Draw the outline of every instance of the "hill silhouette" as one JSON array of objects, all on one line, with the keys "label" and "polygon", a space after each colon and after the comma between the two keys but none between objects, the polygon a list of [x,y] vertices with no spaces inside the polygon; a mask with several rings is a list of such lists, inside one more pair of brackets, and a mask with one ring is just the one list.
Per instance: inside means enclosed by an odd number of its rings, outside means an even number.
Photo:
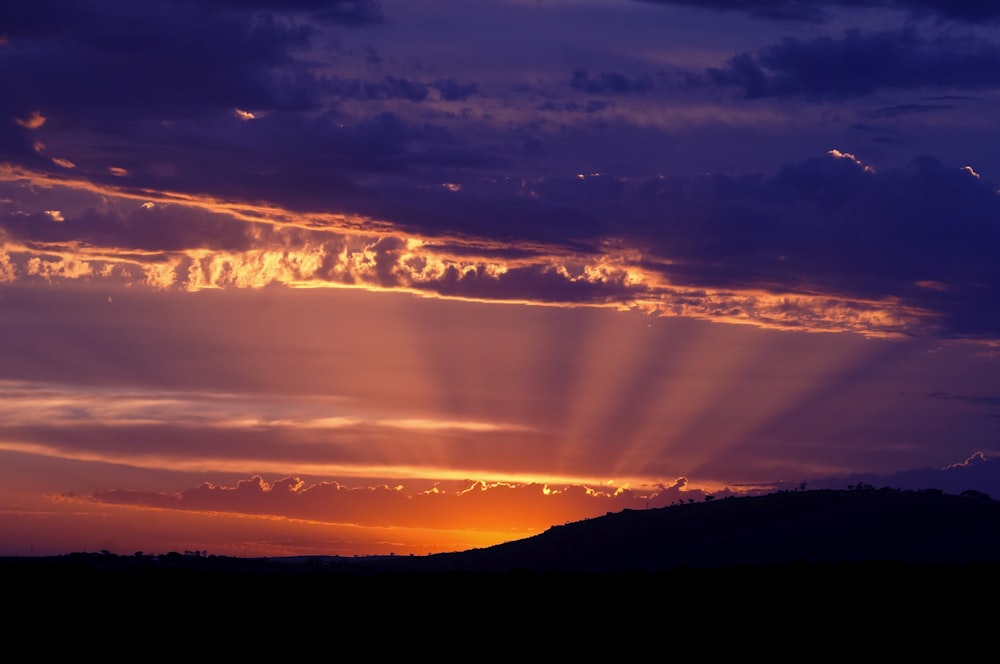
[{"label": "hill silhouette", "polygon": [[555,527],[529,538],[477,550],[429,556],[424,564],[427,569],[619,572],[628,570],[658,571],[684,567],[705,568],[796,563],[829,563],[898,562],[913,565],[963,565],[977,563],[1000,563],[1000,503],[975,490],[952,496],[936,490],[908,491],[861,486],[847,490],[792,491],[643,510],[629,510]]}]

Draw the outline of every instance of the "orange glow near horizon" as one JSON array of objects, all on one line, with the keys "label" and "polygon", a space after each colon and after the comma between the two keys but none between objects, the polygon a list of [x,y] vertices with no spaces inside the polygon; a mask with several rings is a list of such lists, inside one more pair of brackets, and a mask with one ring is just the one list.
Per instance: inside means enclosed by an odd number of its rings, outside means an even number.
[{"label": "orange glow near horizon", "polygon": [[[35,556],[106,550],[123,556],[141,551],[147,554],[163,554],[173,552],[203,551],[208,555],[247,557],[304,556],[429,555],[484,547],[532,535],[537,531],[496,531],[468,529],[363,526],[275,516],[196,511],[182,511],[147,507],[68,502],[61,509],[53,505],[42,511],[0,510],[0,529],[14,541],[31,543],[21,548],[5,552],[1,555]],[[109,530],[101,524],[115,522],[115,529]]]}]

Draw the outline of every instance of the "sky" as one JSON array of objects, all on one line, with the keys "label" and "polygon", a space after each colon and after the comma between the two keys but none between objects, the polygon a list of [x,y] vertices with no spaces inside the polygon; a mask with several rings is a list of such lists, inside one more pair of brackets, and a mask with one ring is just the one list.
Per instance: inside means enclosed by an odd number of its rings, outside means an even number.
[{"label": "sky", "polygon": [[31,0],[0,6],[0,555],[47,555],[79,551],[188,552],[240,556],[422,554],[487,546],[620,509],[643,509],[774,490],[871,485],[1000,492],[1000,6],[989,0],[143,0]]}]

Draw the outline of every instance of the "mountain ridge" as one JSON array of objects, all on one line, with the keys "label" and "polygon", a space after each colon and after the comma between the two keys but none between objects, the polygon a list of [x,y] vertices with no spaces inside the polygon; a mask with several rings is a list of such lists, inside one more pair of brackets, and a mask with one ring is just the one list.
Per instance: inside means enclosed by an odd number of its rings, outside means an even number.
[{"label": "mountain ridge", "polygon": [[627,510],[551,528],[535,536],[485,548],[426,556],[422,568],[439,570],[626,571],[659,571],[682,567],[712,568],[799,562],[817,563],[894,561],[917,565],[954,565],[1000,562],[1000,502],[976,490],[953,496],[934,489],[916,491],[860,486],[846,490],[785,491],[756,496],[736,497],[643,510]]}]

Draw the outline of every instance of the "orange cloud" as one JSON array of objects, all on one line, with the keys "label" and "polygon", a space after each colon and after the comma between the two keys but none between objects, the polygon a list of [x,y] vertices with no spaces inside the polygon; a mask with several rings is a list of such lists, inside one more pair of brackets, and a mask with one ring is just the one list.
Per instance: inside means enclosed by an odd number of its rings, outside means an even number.
[{"label": "orange cloud", "polygon": [[15,117],[14,119],[15,123],[25,128],[33,130],[41,127],[46,123],[47,118],[37,111],[33,111],[27,118],[23,118]]}]

